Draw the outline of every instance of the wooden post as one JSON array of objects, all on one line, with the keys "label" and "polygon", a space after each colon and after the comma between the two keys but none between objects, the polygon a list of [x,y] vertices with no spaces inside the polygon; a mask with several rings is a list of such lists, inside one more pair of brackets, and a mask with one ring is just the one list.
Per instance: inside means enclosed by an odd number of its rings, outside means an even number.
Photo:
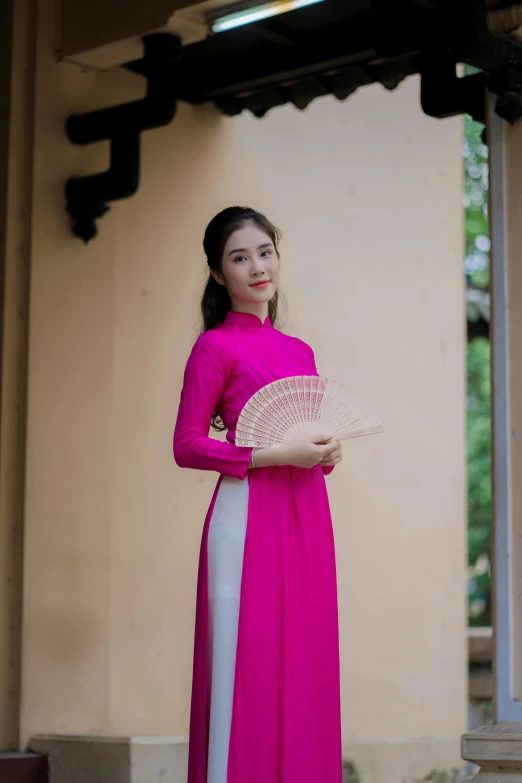
[{"label": "wooden post", "polygon": [[[29,287],[31,224],[33,125],[35,62],[35,0],[5,0],[0,6],[0,74],[2,86],[0,101],[0,750],[15,750],[19,747],[23,548],[24,499]],[[2,771],[8,762],[4,757]]]},{"label": "wooden post", "polygon": [[490,96],[488,112],[488,138],[490,150],[490,217],[492,248],[492,406],[493,428],[493,551],[492,564],[494,620],[494,725],[480,728],[464,736],[462,742],[462,757],[480,766],[476,781],[522,783],[522,121],[511,127],[494,113],[494,96]]}]

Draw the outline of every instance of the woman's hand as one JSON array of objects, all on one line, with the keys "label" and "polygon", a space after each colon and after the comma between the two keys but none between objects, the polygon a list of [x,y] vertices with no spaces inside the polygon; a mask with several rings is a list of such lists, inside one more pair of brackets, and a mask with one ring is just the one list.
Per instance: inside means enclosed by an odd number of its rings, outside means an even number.
[{"label": "woman's hand", "polygon": [[342,459],[341,443],[339,441],[332,439],[329,445],[329,449],[323,457],[321,461],[321,465],[325,467],[333,466],[339,463]]},{"label": "woman's hand", "polygon": [[305,468],[311,468],[318,464],[336,464],[329,462],[323,462],[326,459],[330,460],[334,458],[339,462],[340,456],[337,460],[337,453],[340,449],[337,442],[333,440],[331,436],[324,434],[314,436],[306,437],[293,440],[278,447],[280,451],[281,464],[290,465]]},{"label": "woman's hand", "polygon": [[305,468],[311,468],[318,464],[328,467],[336,464],[342,460],[340,443],[327,434],[299,438],[286,443],[270,447],[257,447],[254,451],[255,468],[280,465],[278,466],[289,465]]}]

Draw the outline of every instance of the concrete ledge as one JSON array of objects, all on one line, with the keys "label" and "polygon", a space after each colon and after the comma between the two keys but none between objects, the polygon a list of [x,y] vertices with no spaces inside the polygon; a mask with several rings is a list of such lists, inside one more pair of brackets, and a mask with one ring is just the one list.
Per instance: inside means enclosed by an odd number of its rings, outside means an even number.
[{"label": "concrete ledge", "polygon": [[468,628],[469,686],[468,693],[470,702],[482,702],[491,700],[493,697],[494,685],[492,669],[493,649],[493,637],[492,628]]},{"label": "concrete ledge", "polygon": [[48,756],[49,764],[49,783],[187,783],[188,745],[186,737],[164,736],[122,737],[72,736],[40,735],[33,738],[30,744],[30,749]]},{"label": "concrete ledge", "polygon": [[511,723],[505,722],[481,727],[467,734],[462,737],[462,757],[474,763],[480,768],[472,783],[522,783],[522,723]]},{"label": "concrete ledge", "polygon": [[343,743],[343,783],[455,783],[461,779],[465,770],[465,765],[460,756],[460,738],[456,736],[455,740],[414,740],[398,742]]},{"label": "concrete ledge", "polygon": [[491,627],[479,627],[477,628],[468,628],[467,632],[468,642],[468,657],[470,663],[482,663],[490,665],[493,657],[493,631]]},{"label": "concrete ledge", "polygon": [[484,762],[506,764],[513,762],[517,765],[522,779],[522,723],[512,723],[504,722],[480,727],[462,737],[462,757],[483,767]]},{"label": "concrete ledge", "polygon": [[[166,736],[120,737],[71,736],[37,736],[30,743],[31,749],[48,755],[50,768],[50,783],[187,783],[188,742],[186,737]],[[453,783],[461,777],[463,766],[460,756],[460,736],[453,741],[408,741],[393,743],[345,743],[343,747],[343,783]]]}]

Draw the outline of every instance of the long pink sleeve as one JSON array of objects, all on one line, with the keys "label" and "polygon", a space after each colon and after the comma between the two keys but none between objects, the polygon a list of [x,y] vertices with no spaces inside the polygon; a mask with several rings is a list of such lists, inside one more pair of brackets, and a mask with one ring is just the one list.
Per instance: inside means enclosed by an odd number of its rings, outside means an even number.
[{"label": "long pink sleeve", "polygon": [[174,433],[173,448],[175,461],[179,467],[216,471],[223,475],[242,479],[246,477],[252,449],[213,439],[208,436],[212,416],[226,386],[234,361],[234,354],[229,341],[224,342],[207,332],[198,338],[192,350],[186,365],[177,418]]},{"label": "long pink sleeve", "polygon": [[[313,349],[308,345],[309,350],[310,350],[313,367],[316,374],[319,375],[319,373],[317,369],[315,361],[315,357]],[[326,476],[330,474],[334,469],[336,465],[331,465],[333,466],[322,466],[324,475]]]}]

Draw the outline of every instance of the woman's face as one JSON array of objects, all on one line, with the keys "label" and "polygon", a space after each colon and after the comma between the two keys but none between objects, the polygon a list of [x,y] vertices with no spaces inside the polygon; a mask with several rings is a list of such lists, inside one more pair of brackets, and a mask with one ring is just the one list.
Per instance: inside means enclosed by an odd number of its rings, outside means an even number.
[{"label": "woman's face", "polygon": [[275,295],[279,282],[280,265],[277,253],[270,237],[254,224],[248,223],[241,228],[232,233],[227,242],[224,249],[222,264],[222,273],[212,272],[217,281],[225,285],[233,303],[265,304]]}]

